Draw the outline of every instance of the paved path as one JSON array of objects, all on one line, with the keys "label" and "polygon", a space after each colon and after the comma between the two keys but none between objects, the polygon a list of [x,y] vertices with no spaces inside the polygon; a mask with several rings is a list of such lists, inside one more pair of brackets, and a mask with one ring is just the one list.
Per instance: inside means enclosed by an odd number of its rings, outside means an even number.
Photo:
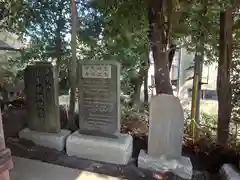
[{"label": "paved path", "polygon": [[121,180],[118,178],[114,177],[100,174],[94,173],[87,171],[83,171],[79,170],[51,164],[42,162],[40,161],[33,160],[17,157],[13,157],[14,168],[10,171],[10,174],[11,180]]},{"label": "paved path", "polygon": [[[173,177],[172,174],[166,174],[164,179],[159,173],[155,173],[150,171],[137,168],[134,160],[127,165],[123,166],[109,164],[83,159],[75,157],[68,157],[65,153],[50,149],[34,145],[35,144],[15,139],[7,139],[7,147],[11,149],[13,157],[14,164],[14,168],[11,172],[11,180],[109,180],[107,179],[114,180],[122,179],[133,180],[174,180],[180,180],[180,178]],[[209,179],[204,176],[195,173],[193,180],[204,180]],[[212,178],[218,180],[220,179]]]},{"label": "paved path", "polygon": [[6,142],[8,148],[10,148],[13,156],[20,157],[28,159],[36,160],[61,166],[76,169],[87,171],[100,174],[104,174],[108,176],[117,177],[121,179],[136,180],[156,180],[155,173],[145,170],[141,170],[136,167],[135,161],[131,161],[128,165],[124,166],[115,165],[103,163],[98,162],[79,158],[75,157],[71,157],[67,156],[64,152],[61,152],[51,149],[34,145],[34,144],[29,142],[16,139],[12,140],[8,139]]}]

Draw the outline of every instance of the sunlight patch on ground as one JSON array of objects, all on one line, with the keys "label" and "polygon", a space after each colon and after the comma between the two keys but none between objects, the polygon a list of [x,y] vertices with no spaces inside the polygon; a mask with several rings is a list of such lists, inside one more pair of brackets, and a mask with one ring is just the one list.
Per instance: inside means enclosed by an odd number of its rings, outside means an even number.
[{"label": "sunlight patch on ground", "polygon": [[74,180],[120,180],[120,179],[115,177],[109,176],[104,175],[90,172],[86,171],[81,172],[80,175]]}]

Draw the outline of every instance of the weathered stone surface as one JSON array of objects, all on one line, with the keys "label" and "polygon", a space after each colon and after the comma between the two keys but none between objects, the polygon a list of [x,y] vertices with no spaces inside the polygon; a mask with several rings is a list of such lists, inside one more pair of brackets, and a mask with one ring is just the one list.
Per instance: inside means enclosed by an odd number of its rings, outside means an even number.
[{"label": "weathered stone surface", "polygon": [[240,180],[240,174],[232,165],[228,164],[224,164],[221,168],[220,170],[220,174],[221,180]]},{"label": "weathered stone surface", "polygon": [[48,63],[36,63],[35,65],[31,65],[26,68],[24,74],[24,78],[27,101],[28,118],[28,125],[31,130],[42,132],[59,133],[61,129],[60,126],[59,114],[57,89],[57,82],[58,78],[54,76],[56,76],[56,71],[52,64]]},{"label": "weathered stone surface", "polygon": [[61,151],[65,148],[66,142],[67,137],[69,136],[71,132],[67,130],[61,130],[60,133],[50,133],[31,131],[30,129],[26,128],[19,132],[19,137],[26,140],[29,140],[35,143],[35,144],[50,148],[55,149]]},{"label": "weathered stone surface", "polygon": [[3,180],[9,180],[9,174],[8,170],[12,168],[13,165],[12,160],[11,153],[10,149],[7,149],[5,143],[4,133],[3,128],[2,118],[1,109],[0,112],[0,179]]},{"label": "weathered stone surface", "polygon": [[162,155],[166,155],[172,157],[180,158],[182,150],[182,143],[184,123],[184,116],[182,107],[178,98],[172,95],[160,94],[160,95],[153,97],[150,103],[150,113],[149,128],[148,151],[148,155],[158,158]]},{"label": "weathered stone surface", "polygon": [[66,149],[68,155],[70,156],[74,156],[82,158],[87,159],[104,162],[114,164],[125,165],[128,163],[132,153],[133,140],[131,136],[127,134],[117,134],[118,138],[117,139],[102,137],[94,136],[90,136],[81,134],[77,131],[71,135],[67,138]]},{"label": "weathered stone surface", "polygon": [[184,179],[192,179],[192,166],[190,158],[184,157],[181,156],[184,121],[184,116],[182,107],[178,98],[172,95],[162,94],[156,96],[151,99],[149,117],[150,115],[149,125],[148,154],[142,150],[139,155],[138,162],[138,166],[145,169],[149,169],[154,171],[163,172],[170,171]]},{"label": "weathered stone surface", "polygon": [[82,89],[79,92],[79,125],[81,133],[85,133],[90,131],[93,132],[88,134],[91,134],[96,132],[100,132],[108,134],[113,134],[120,131],[120,67],[119,63],[112,61],[80,61],[78,69],[78,89]]},{"label": "weathered stone surface", "polygon": [[150,157],[152,156],[147,155],[145,151],[141,150],[138,159],[138,167],[145,169],[150,169],[148,170],[156,171],[162,173],[169,171],[170,171],[184,179],[191,179],[192,177],[192,166],[190,158],[186,157],[181,157],[177,159],[163,155],[158,158]]}]

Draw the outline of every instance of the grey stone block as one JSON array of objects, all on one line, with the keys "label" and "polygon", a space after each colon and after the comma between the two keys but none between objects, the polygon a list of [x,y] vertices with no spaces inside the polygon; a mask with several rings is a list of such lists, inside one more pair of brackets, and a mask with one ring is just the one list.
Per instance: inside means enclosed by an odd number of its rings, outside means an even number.
[{"label": "grey stone block", "polygon": [[113,134],[120,131],[120,95],[120,64],[115,61],[108,61],[96,60],[92,61],[86,60],[84,61],[79,61],[78,71],[78,88],[81,89],[78,94],[79,98],[78,100],[79,104],[79,127],[80,131],[90,131],[96,132],[96,131],[108,134]]},{"label": "grey stone block", "polygon": [[186,157],[181,157],[178,159],[171,158],[167,156],[162,155],[160,158],[155,158],[148,155],[147,154],[144,150],[141,150],[138,159],[138,167],[145,169],[148,169],[153,171],[157,171],[162,173],[170,171],[184,179],[191,179],[192,177],[192,172],[193,170],[190,158]]},{"label": "grey stone block", "polygon": [[221,168],[220,172],[220,176],[222,180],[240,180],[240,174],[232,165],[228,164],[224,164]]},{"label": "grey stone block", "polygon": [[29,140],[33,142],[37,145],[41,145],[42,146],[54,149],[61,151],[65,148],[66,140],[68,136],[69,136],[71,132],[68,130],[61,130],[61,132],[59,133],[50,133],[31,131],[30,129],[26,128],[19,132],[19,137],[23,139]]},{"label": "grey stone block", "polygon": [[56,133],[60,133],[61,129],[59,114],[59,106],[57,94],[58,94],[58,76],[56,72],[56,66],[54,66],[48,62],[36,62],[35,64],[29,65],[25,68],[24,73],[25,90],[26,96],[26,100],[28,116],[28,127],[32,130],[39,132]]},{"label": "grey stone block", "polygon": [[81,134],[77,131],[71,135],[67,138],[66,148],[68,156],[74,156],[86,159],[98,161],[108,163],[114,164],[125,165],[129,162],[130,159],[132,154],[133,144],[133,140],[131,135],[125,134],[115,134],[119,137],[114,139],[112,138],[108,138],[104,137],[94,136],[85,135]]}]

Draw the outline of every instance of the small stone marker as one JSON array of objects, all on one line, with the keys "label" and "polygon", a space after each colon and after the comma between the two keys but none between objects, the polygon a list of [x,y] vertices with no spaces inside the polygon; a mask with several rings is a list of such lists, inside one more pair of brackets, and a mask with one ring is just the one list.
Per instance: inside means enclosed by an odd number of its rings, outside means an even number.
[{"label": "small stone marker", "polygon": [[159,157],[164,154],[169,156],[178,158],[181,156],[182,150],[183,129],[184,127],[184,113],[178,98],[171,95],[167,95],[163,94],[163,95],[156,96],[152,99],[150,104],[149,121],[149,129],[148,150],[148,154],[153,157]]},{"label": "small stone marker", "polygon": [[190,158],[185,157],[181,156],[184,121],[183,109],[178,98],[172,95],[160,94],[152,98],[150,103],[149,122],[148,150],[147,154],[144,150],[141,150],[138,159],[138,167],[155,171],[162,172],[171,171],[175,174],[185,179],[191,179],[192,175],[192,166]]},{"label": "small stone marker", "polygon": [[55,69],[51,63],[39,62],[35,64],[27,66],[24,73],[24,77],[26,93],[27,99],[28,121],[29,128],[34,131],[43,132],[54,133],[58,133],[61,131],[59,115],[59,110],[57,90],[56,84],[57,78],[55,78]]},{"label": "small stone marker", "polygon": [[80,61],[79,65],[78,76],[79,100],[79,121],[80,133],[84,133],[88,132],[93,135],[95,134],[100,135],[106,134],[110,135],[120,131],[120,64],[116,62],[112,61]]}]

